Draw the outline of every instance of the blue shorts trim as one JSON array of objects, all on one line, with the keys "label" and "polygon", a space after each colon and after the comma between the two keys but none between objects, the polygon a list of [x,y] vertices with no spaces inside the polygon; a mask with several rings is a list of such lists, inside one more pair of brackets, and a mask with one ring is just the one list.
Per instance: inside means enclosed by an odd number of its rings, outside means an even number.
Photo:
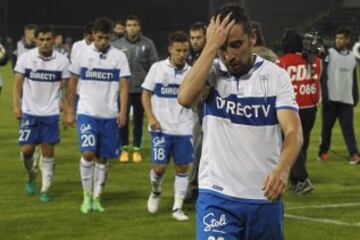
[{"label": "blue shorts trim", "polygon": [[36,116],[24,113],[22,116],[20,123],[18,143],[21,145],[46,143],[51,144],[56,144],[60,142],[59,125],[59,115],[47,116]]},{"label": "blue shorts trim", "polygon": [[101,158],[108,159],[115,158],[119,156],[121,148],[120,145],[120,140],[118,126],[115,118],[111,119],[104,119],[92,117],[85,115],[77,115],[77,128],[78,136],[80,147],[80,152],[89,151],[95,152],[96,156]]},{"label": "blue shorts trim", "polygon": [[211,193],[200,192],[196,205],[197,212],[196,221],[196,229],[197,240],[219,239],[234,240],[256,239],[257,240],[283,240],[283,218],[284,212],[282,202],[263,204],[238,202],[223,198]]},{"label": "blue shorts trim", "polygon": [[150,132],[151,136],[151,163],[156,164],[168,164],[170,160],[171,156],[172,156],[176,165],[184,165],[188,164],[192,162],[194,157],[192,140],[192,136],[177,136],[165,134],[161,132]]}]

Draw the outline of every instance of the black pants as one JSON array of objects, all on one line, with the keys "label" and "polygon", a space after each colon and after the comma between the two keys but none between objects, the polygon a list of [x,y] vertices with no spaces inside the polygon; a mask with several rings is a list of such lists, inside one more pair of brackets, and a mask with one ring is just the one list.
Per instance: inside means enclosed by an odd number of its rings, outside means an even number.
[{"label": "black pants", "polygon": [[349,152],[350,156],[354,154],[358,153],[354,130],[354,125],[353,118],[354,114],[353,105],[337,102],[330,101],[323,104],[323,112],[322,110],[323,119],[322,123],[321,142],[319,152],[319,154],[328,152],[330,147],[331,141],[331,136],[332,130],[337,118],[339,118],[340,125],[343,135],[346,144]]},{"label": "black pants", "polygon": [[122,146],[126,146],[129,145],[129,114],[130,108],[132,105],[133,109],[133,146],[136,147],[140,148],[141,146],[142,141],[143,121],[144,110],[142,104],[141,97],[141,93],[129,93],[128,99],[127,116],[127,121],[125,126],[120,129]]},{"label": "black pants", "polygon": [[189,182],[188,191],[197,191],[198,187],[198,177],[200,161],[202,149],[202,142],[203,138],[202,125],[201,127],[200,121],[196,121],[193,128],[193,140],[194,154],[194,158],[191,172],[189,178]]},{"label": "black pants", "polygon": [[308,173],[306,169],[307,149],[308,151],[309,142],[312,128],[313,128],[315,122],[317,109],[318,108],[314,107],[312,108],[300,109],[299,114],[302,126],[303,134],[303,145],[298,157],[294,165],[291,170],[290,175],[290,180],[292,184],[296,184],[298,182],[302,182],[306,179],[308,178]]}]

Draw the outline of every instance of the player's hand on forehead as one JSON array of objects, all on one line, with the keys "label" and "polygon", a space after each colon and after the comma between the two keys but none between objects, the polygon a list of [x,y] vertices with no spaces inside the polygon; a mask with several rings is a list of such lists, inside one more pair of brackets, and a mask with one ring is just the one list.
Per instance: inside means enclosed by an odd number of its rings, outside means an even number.
[{"label": "player's hand on forehead", "polygon": [[218,49],[226,42],[229,33],[231,29],[234,25],[235,24],[235,20],[230,18],[232,13],[229,13],[221,22],[220,15],[220,14],[215,17],[215,16],[212,17],[207,29],[207,35],[206,33],[207,42]]}]

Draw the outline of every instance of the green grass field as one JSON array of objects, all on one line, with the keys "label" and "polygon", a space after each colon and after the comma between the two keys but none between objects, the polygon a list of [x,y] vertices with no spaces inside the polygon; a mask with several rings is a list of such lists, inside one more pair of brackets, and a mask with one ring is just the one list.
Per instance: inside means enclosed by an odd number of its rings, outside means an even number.
[{"label": "green grass field", "polygon": [[[79,173],[79,154],[75,129],[69,129],[61,133],[61,141],[56,150],[56,168],[51,191],[54,200],[49,203],[41,203],[37,195],[30,197],[25,194],[24,185],[26,178],[26,173],[19,159],[19,148],[17,144],[17,132],[18,122],[13,118],[11,103],[12,73],[9,67],[0,69],[1,73],[5,80],[3,90],[0,96],[0,240],[17,239],[32,239],[36,240],[47,239],[79,239],[88,240],[92,239],[167,240],[189,240],[195,238],[195,210],[193,206],[186,204],[185,211],[191,216],[191,221],[183,223],[176,222],[171,217],[174,168],[170,167],[165,179],[164,190],[159,213],[153,216],[148,214],[146,208],[146,203],[150,188],[148,177],[150,168],[149,159],[149,147],[148,136],[145,131],[145,162],[140,164],[132,164],[122,165],[116,160],[111,161],[108,180],[103,197],[103,204],[106,209],[106,213],[92,213],[85,215],[80,213],[79,208],[82,198],[82,190]],[[320,163],[316,159],[320,130],[320,116],[313,131],[308,157],[308,167],[311,178],[316,188],[314,192],[305,196],[298,196],[288,193],[285,198],[285,239],[294,240],[322,239],[331,240],[349,240],[360,239],[360,165],[350,166],[347,160],[332,153],[330,163]],[[338,124],[333,131],[332,150],[341,155],[346,156],[347,152]],[[360,111],[358,106],[356,110],[355,121],[356,135],[360,142]],[[40,176],[37,180],[39,190]]]}]

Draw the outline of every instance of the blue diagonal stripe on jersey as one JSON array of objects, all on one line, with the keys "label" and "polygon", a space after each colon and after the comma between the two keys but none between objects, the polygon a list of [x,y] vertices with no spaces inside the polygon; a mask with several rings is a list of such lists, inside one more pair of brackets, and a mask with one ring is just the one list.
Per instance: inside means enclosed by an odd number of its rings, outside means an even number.
[{"label": "blue diagonal stripe on jersey", "polygon": [[32,71],[32,69],[25,69],[25,77],[33,81],[46,82],[57,82],[61,81],[62,77],[62,73],[61,71],[57,71],[43,70]]},{"label": "blue diagonal stripe on jersey", "polygon": [[177,84],[171,84],[165,85],[161,83],[156,83],[154,91],[154,94],[159,97],[164,98],[177,98],[179,86],[181,85]]},{"label": "blue diagonal stripe on jersey", "polygon": [[81,67],[80,72],[80,80],[93,81],[119,81],[120,77],[120,69],[101,69],[99,68],[89,69],[85,67]]},{"label": "blue diagonal stripe on jersey", "polygon": [[213,90],[210,94],[208,98],[205,103],[205,117],[208,115],[214,116],[222,118],[229,119],[232,123],[239,124],[256,126],[275,125],[277,124],[276,110],[275,106],[276,100],[276,96],[260,97],[253,97],[239,98],[237,95],[233,94],[225,98],[220,97],[220,96],[216,90]]}]

